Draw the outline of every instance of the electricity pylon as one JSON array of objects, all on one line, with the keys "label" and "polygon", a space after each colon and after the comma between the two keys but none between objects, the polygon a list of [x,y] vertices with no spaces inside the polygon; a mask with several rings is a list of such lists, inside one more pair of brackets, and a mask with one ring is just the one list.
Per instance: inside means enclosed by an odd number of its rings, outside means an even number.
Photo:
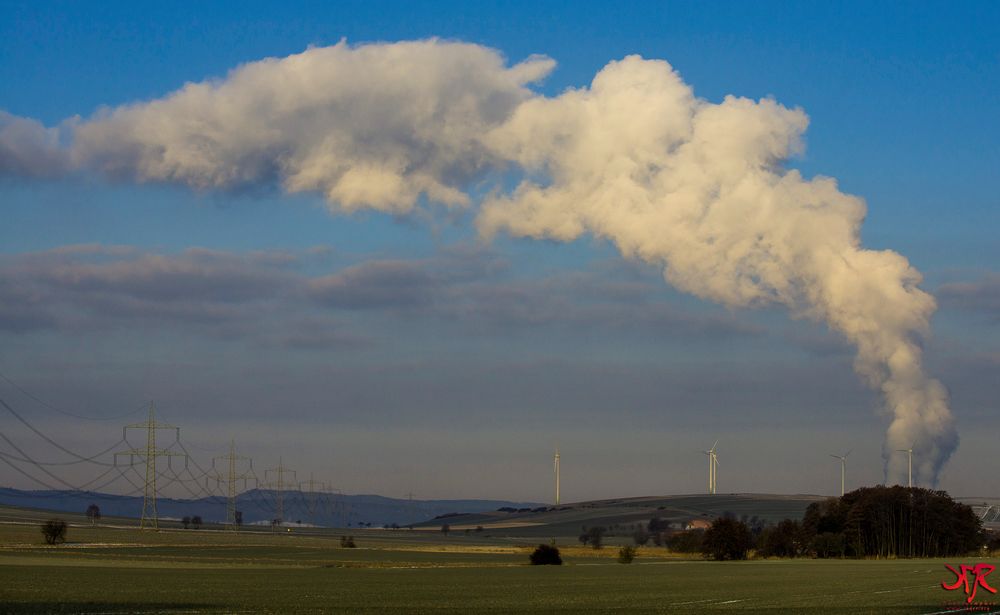
[{"label": "electricity pylon", "polygon": [[115,465],[119,455],[130,455],[130,465],[133,465],[135,456],[143,459],[146,467],[143,506],[140,522],[140,529],[151,529],[158,530],[156,474],[156,457],[163,456],[169,459],[176,456],[185,458],[187,464],[187,455],[166,449],[157,449],[155,433],[159,429],[175,429],[175,443],[179,441],[179,428],[165,423],[156,423],[155,418],[155,408],[153,402],[150,402],[148,420],[143,423],[130,424],[123,427],[123,440],[127,442],[127,429],[145,429],[147,433],[147,444],[145,449],[132,448],[114,453]]},{"label": "electricity pylon", "polygon": [[346,522],[345,516],[346,510],[342,498],[342,492],[338,489],[334,488],[330,485],[326,485],[323,489],[326,495],[326,500],[331,515],[338,523],[337,527],[346,527]]},{"label": "electricity pylon", "polygon": [[[284,487],[287,483],[284,479],[285,474],[290,474],[295,475],[295,471],[287,468],[283,466],[282,460],[279,456],[279,463],[277,467],[265,470],[265,486],[270,489],[274,489],[276,493],[276,519],[279,526],[283,520],[283,491]],[[277,475],[277,481],[268,481],[268,473],[273,473]]]},{"label": "electricity pylon", "polygon": [[[214,457],[212,461],[212,467],[215,472],[214,476],[206,478],[215,478],[217,484],[223,481],[227,483],[227,509],[225,529],[238,531],[239,526],[236,519],[237,505],[236,480],[243,480],[245,490],[248,479],[252,478],[252,461],[250,457],[235,455],[235,443],[231,440],[230,449],[227,455]],[[216,470],[216,460],[222,460],[227,462],[228,472],[225,478]],[[248,461],[248,471],[238,475],[236,471],[237,461]]]},{"label": "electricity pylon", "polygon": [[311,524],[315,526],[315,517],[317,506],[316,494],[317,488],[321,490],[325,488],[325,483],[313,479],[312,473],[310,473],[310,480],[299,482],[299,489],[301,490],[303,485],[307,486],[306,494],[307,512]]}]

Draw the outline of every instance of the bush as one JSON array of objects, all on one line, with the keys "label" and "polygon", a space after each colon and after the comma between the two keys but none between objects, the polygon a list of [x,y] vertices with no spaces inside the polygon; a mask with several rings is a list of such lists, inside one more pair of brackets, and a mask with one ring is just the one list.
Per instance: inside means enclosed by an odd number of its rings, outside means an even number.
[{"label": "bush", "polygon": [[203,522],[201,516],[196,515],[191,518],[191,523],[192,527],[196,530],[200,528]]},{"label": "bush", "polygon": [[340,546],[343,548],[356,548],[356,545],[352,536],[342,536],[340,539]]},{"label": "bush", "polygon": [[543,544],[539,544],[533,553],[529,557],[531,565],[562,565],[562,561],[558,547]]},{"label": "bush", "polygon": [[631,545],[627,545],[620,548],[618,555],[618,562],[622,564],[630,564],[633,560],[636,554],[637,548]]},{"label": "bush", "polygon": [[58,519],[50,519],[41,526],[41,531],[47,544],[53,545],[65,542],[67,530],[67,525],[65,521]]},{"label": "bush", "polygon": [[729,517],[720,517],[715,520],[710,528],[705,532],[702,545],[702,552],[707,556],[717,560],[746,560],[751,546],[751,535],[748,527],[745,523]]}]

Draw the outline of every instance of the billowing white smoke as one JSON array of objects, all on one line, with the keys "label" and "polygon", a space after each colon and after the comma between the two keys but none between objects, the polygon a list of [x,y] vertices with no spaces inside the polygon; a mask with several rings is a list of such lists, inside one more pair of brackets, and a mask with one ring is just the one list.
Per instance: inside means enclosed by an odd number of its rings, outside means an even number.
[{"label": "billowing white smoke", "polygon": [[[935,307],[933,298],[918,288],[920,276],[900,254],[862,249],[858,238],[866,207],[860,199],[840,192],[832,178],[805,179],[781,164],[797,150],[808,120],[802,110],[790,110],[773,101],[728,97],[719,105],[698,99],[666,62],[631,57],[605,66],[589,87],[546,99],[525,87],[547,75],[555,63],[540,56],[509,68],[496,52],[476,45],[430,41],[318,48],[282,59],[269,59],[238,67],[225,80],[191,84],[162,99],[104,111],[77,127],[71,153],[77,166],[132,180],[178,182],[200,190],[278,184],[288,191],[320,191],[334,209],[408,212],[425,200],[456,206],[471,205],[484,192],[476,224],[485,237],[499,232],[567,241],[588,233],[613,241],[624,255],[662,266],[668,282],[694,295],[735,307],[782,303],[797,315],[822,320],[857,346],[856,370],[883,395],[892,419],[885,442],[888,477],[895,479],[905,474],[905,458],[891,451],[913,447],[916,479],[933,484],[958,441],[943,385],[923,374],[920,341]],[[503,180],[512,170],[524,178],[512,192],[504,192]]]},{"label": "billowing white smoke", "polygon": [[945,388],[922,372],[920,339],[936,306],[932,297],[917,287],[922,277],[898,253],[861,249],[859,235],[866,208],[860,199],[840,192],[830,178],[803,179],[797,171],[781,169],[781,163],[796,151],[808,120],[802,111],[788,109],[770,100],[754,101],[728,96],[720,105],[698,100],[667,63],[631,57],[604,67],[589,89],[567,92],[556,98],[535,98],[522,104],[508,121],[487,137],[493,149],[543,180],[526,179],[510,194],[491,197],[483,203],[477,224],[486,236],[502,230],[515,235],[569,241],[586,232],[613,241],[624,255],[663,266],[666,280],[683,291],[734,307],[781,303],[799,314],[823,320],[857,346],[856,371],[883,394],[892,418],[884,448],[890,477],[905,476],[906,459],[892,451],[914,447],[915,477],[927,484],[937,480],[939,470],[958,444]]}]

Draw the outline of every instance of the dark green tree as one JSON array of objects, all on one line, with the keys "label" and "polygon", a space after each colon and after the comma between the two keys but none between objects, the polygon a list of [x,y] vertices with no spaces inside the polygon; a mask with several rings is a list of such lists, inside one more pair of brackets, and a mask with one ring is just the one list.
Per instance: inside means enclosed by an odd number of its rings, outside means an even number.
[{"label": "dark green tree", "polygon": [[59,544],[65,542],[67,530],[67,525],[65,521],[58,519],[50,519],[41,526],[41,531],[46,543],[50,545]]},{"label": "dark green tree", "polygon": [[746,524],[733,518],[727,517],[720,517],[715,520],[705,532],[702,544],[702,553],[716,560],[742,560],[746,559],[752,544],[750,530]]},{"label": "dark green tree", "polygon": [[99,521],[101,517],[101,512],[99,506],[93,503],[88,506],[86,510],[86,516],[90,521],[92,525],[95,525],[97,521]]}]

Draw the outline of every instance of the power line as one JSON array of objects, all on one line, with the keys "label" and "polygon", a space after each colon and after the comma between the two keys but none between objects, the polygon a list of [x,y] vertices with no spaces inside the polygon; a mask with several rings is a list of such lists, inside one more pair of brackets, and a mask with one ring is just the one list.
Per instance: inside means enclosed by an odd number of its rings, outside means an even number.
[{"label": "power line", "polygon": [[116,420],[135,414],[144,408],[144,405],[123,414],[107,417],[90,417],[67,411],[54,406],[42,400],[18,385],[0,371],[0,378],[22,394],[49,409],[62,414],[76,418],[95,421]]},{"label": "power line", "polygon": [[46,442],[63,452],[68,454],[82,461],[88,461],[96,464],[105,466],[114,465],[96,461],[95,459],[111,451],[111,448],[89,457],[86,457],[78,454],[54,441],[32,425],[10,406],[7,402],[0,398],[0,404],[18,420]]}]

